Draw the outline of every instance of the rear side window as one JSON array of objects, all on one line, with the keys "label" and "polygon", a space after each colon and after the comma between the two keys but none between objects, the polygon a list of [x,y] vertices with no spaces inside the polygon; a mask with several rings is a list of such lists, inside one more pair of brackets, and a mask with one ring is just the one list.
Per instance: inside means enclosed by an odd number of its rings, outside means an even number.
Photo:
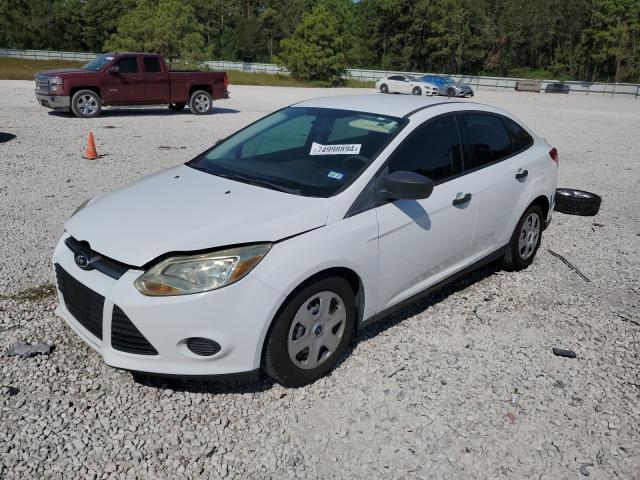
[{"label": "rear side window", "polygon": [[462,117],[465,127],[469,149],[469,159],[465,163],[465,169],[469,170],[483,166],[503,159],[509,156],[513,153],[513,148],[510,136],[500,117],[493,115],[477,113],[471,114],[463,114]]},{"label": "rear side window", "polygon": [[395,76],[391,76],[390,75],[389,80],[400,81],[404,81],[405,78],[401,76],[397,76],[397,75]]},{"label": "rear side window", "polygon": [[123,74],[130,73],[138,73],[138,65],[136,57],[124,57],[126,58],[121,58],[116,61],[116,65],[119,69],[119,73]]},{"label": "rear side window", "polygon": [[522,151],[528,148],[532,145],[534,141],[530,134],[521,126],[512,120],[505,117],[503,120],[511,134],[514,146],[514,150],[518,152]]},{"label": "rear side window", "polygon": [[145,56],[144,61],[145,72],[150,73],[154,73],[161,72],[161,68],[159,58],[155,57],[146,57]]},{"label": "rear side window", "polygon": [[455,119],[450,114],[432,120],[416,129],[395,151],[391,160],[388,165],[390,174],[396,171],[411,171],[425,176],[436,182],[441,182],[461,172],[462,168],[462,149]]}]

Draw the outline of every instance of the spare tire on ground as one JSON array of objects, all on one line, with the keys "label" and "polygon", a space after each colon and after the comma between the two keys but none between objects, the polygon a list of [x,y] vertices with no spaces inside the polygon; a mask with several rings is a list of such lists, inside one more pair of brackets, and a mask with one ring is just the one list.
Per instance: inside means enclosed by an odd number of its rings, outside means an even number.
[{"label": "spare tire on ground", "polygon": [[595,194],[585,191],[566,188],[557,188],[555,198],[555,210],[559,212],[572,215],[589,216],[594,216],[598,213],[601,203],[601,197]]}]

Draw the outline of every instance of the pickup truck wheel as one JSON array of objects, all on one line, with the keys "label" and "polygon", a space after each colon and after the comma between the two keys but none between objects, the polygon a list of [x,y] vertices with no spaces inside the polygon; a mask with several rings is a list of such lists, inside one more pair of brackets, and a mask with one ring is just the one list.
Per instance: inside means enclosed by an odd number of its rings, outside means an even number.
[{"label": "pickup truck wheel", "polygon": [[170,103],[168,108],[174,111],[181,111],[184,109],[185,105],[185,103]]},{"label": "pickup truck wheel", "polygon": [[75,115],[80,118],[93,118],[99,116],[101,111],[101,100],[97,93],[90,90],[79,90],[72,96],[71,103],[71,109],[74,114]]},{"label": "pickup truck wheel", "polygon": [[211,109],[212,105],[212,98],[210,94],[206,91],[202,90],[198,90],[193,92],[190,98],[189,106],[190,111],[194,114],[200,115],[209,113]]}]

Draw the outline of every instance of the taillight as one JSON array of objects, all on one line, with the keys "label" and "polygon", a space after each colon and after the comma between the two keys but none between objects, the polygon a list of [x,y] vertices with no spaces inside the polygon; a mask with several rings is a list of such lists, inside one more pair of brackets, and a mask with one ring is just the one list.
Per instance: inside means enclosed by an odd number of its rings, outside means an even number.
[{"label": "taillight", "polygon": [[556,148],[552,148],[549,152],[549,154],[553,161],[557,163],[555,164],[559,164],[559,159],[558,152]]},{"label": "taillight", "polygon": [[229,82],[227,74],[225,72],[224,77],[224,86],[226,90],[229,84]]}]

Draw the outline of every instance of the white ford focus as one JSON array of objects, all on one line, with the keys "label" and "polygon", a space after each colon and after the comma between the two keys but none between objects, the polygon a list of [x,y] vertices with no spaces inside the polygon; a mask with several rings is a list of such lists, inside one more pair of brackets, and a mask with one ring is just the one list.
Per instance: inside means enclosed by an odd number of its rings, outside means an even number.
[{"label": "white ford focus", "polygon": [[262,371],[286,386],[300,386],[318,379],[332,368],[357,330],[485,262],[501,259],[506,269],[523,269],[532,262],[553,209],[557,177],[557,152],[505,111],[480,104],[412,97],[394,98],[368,95],[324,98],[302,102],[273,113],[229,137],[186,164],[154,174],[115,191],[99,195],[78,209],[69,220],[52,257],[59,290],[59,315],[112,366],[129,370],[187,377]]}]

